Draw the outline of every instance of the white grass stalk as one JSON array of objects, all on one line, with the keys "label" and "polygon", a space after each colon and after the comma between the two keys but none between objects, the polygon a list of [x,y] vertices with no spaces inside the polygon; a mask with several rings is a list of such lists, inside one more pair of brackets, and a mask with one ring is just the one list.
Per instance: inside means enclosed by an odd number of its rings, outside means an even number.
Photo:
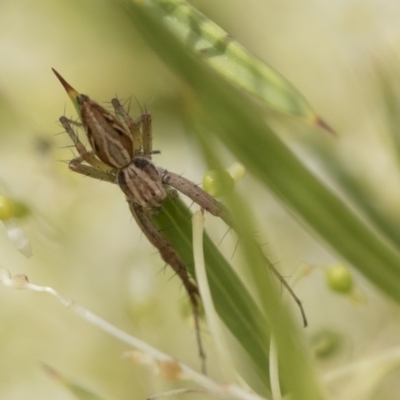
[{"label": "white grass stalk", "polygon": [[203,243],[204,218],[201,211],[196,211],[193,215],[192,219],[193,249],[195,271],[196,275],[196,279],[199,289],[204,309],[208,328],[211,336],[214,340],[218,360],[224,373],[228,377],[237,376],[237,372],[234,368],[233,363],[226,345],[223,333],[220,324],[218,316],[214,306],[208,281],[204,258]]}]

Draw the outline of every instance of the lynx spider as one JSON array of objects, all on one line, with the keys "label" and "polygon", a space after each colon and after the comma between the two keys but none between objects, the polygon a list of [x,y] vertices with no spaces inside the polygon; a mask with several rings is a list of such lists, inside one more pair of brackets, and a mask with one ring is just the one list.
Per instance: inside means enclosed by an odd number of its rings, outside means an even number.
[{"label": "lynx spider", "polygon": [[[199,302],[200,298],[197,286],[191,279],[183,262],[173,247],[158,229],[150,217],[162,204],[167,195],[177,196],[176,190],[188,197],[209,213],[222,219],[228,226],[232,227],[231,219],[226,208],[213,197],[189,180],[184,177],[155,166],[151,160],[153,152],[152,145],[152,123],[150,114],[144,111],[138,121],[133,120],[115,97],[111,102],[116,115],[114,115],[86,96],[75,91],[62,77],[57,71],[52,69],[69,94],[74,94],[81,109],[81,120],[92,150],[88,151],[79,139],[71,126],[76,123],[63,116],[59,119],[80,155],[69,162],[69,168],[73,171],[97,179],[117,184],[125,194],[131,213],[145,236],[158,250],[162,258],[175,272],[180,277],[191,302],[195,323],[197,342],[203,370],[205,372],[205,354],[200,334]],[[271,270],[290,293],[300,308],[305,327],[307,323],[301,303],[288,284],[275,268],[271,266]]]}]

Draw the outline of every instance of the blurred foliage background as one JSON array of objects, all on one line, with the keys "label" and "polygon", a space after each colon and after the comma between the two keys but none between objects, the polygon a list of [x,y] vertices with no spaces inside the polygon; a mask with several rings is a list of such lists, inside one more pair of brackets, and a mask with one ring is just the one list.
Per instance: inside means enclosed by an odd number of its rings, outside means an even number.
[{"label": "blurred foliage background", "polygon": [[[198,363],[194,334],[183,312],[185,295],[179,282],[164,265],[133,222],[122,194],[116,187],[73,174],[62,161],[73,157],[67,137],[56,122],[60,114],[74,115],[73,107],[49,68],[54,67],[78,90],[101,102],[110,100],[116,93],[121,99],[133,96],[132,113],[140,113],[137,103],[147,106],[153,117],[155,148],[163,151],[156,163],[200,183],[206,167],[193,142],[186,136],[181,84],[135,32],[122,9],[110,1],[4,1],[0,2],[0,187],[2,194],[25,203],[32,212],[20,222],[32,241],[33,257],[27,261],[10,243],[4,229],[0,228],[0,264],[14,273],[26,273],[32,282],[53,287],[113,323],[195,367]],[[400,196],[399,171],[390,132],[396,131],[395,114],[398,61],[400,3],[393,0],[325,2],[312,0],[292,1],[203,1],[190,2],[243,44],[289,79],[338,133],[337,139],[341,161],[357,178],[379,208],[397,220]],[[142,398],[175,387],[141,367],[122,360],[120,356],[126,347],[73,315],[45,295],[0,289],[0,397],[13,400],[29,398],[70,399],[71,395],[48,379],[39,365],[43,361],[107,398]],[[316,364],[321,373],[329,373],[360,357],[374,357],[399,344],[400,315],[397,307],[354,271],[357,288],[362,292],[362,301],[334,293],[326,284],[326,268],[341,261],[312,237],[272,195],[249,176],[237,186],[247,196],[259,220],[258,233],[267,253],[285,276],[291,276],[299,266],[306,264],[316,268],[296,286],[296,292],[303,302],[310,324],[305,333],[315,353]],[[396,400],[399,373],[395,362],[369,389],[363,398]],[[293,148],[300,148],[304,126],[287,118],[274,116],[276,125]],[[225,235],[226,227],[209,217],[208,222],[217,243]],[[234,235],[228,235],[220,246],[228,257],[233,253],[236,241]],[[361,389],[353,386],[344,398],[359,398]],[[311,158],[309,166],[318,168]],[[217,375],[221,372],[211,368],[211,373]]]}]

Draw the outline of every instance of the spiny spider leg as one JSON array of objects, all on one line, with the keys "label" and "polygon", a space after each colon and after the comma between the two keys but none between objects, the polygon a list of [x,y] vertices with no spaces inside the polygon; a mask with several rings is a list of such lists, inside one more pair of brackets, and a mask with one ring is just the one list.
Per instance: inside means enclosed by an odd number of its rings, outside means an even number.
[{"label": "spiny spider leg", "polygon": [[229,213],[225,206],[197,185],[182,176],[159,167],[157,167],[162,178],[164,184],[171,186],[188,197],[196,203],[202,208],[213,215],[222,219],[230,228],[232,224]]},{"label": "spiny spider leg", "polygon": [[78,157],[69,162],[69,169],[73,171],[88,177],[103,181],[112,183],[116,183],[116,179],[115,175],[111,172],[105,172],[91,166],[86,165],[81,163]]},{"label": "spiny spider leg", "polygon": [[206,356],[203,346],[200,334],[200,322],[199,303],[200,295],[197,287],[191,280],[184,264],[173,247],[161,233],[143,208],[132,201],[127,199],[131,212],[137,223],[149,241],[151,243],[158,249],[161,256],[164,261],[173,268],[173,269],[180,278],[187,292],[192,305],[199,355],[202,362],[202,370],[204,374],[206,371],[206,366],[205,362]]},{"label": "spiny spider leg", "polygon": [[145,156],[151,159],[151,155],[155,153],[152,148],[152,118],[146,109],[142,112],[139,120],[135,121],[126,111],[117,98],[113,98],[111,102],[117,115],[121,116],[128,127],[132,135],[135,144],[135,151],[138,153],[142,152],[144,156]]},{"label": "spiny spider leg", "polygon": [[[229,212],[226,207],[209,194],[189,180],[177,174],[168,171],[159,167],[158,169],[162,177],[163,183],[168,185],[187,196],[205,210],[211,214],[222,219],[226,224],[237,232],[230,216]],[[271,271],[288,291],[300,309],[304,327],[306,327],[308,324],[304,309],[300,300],[296,295],[288,283],[279,272],[264,256],[261,251],[262,256],[265,258],[266,263]],[[254,239],[253,241],[256,249],[258,247]]]},{"label": "spiny spider leg", "polygon": [[70,163],[73,162],[76,164],[81,164],[82,162],[86,162],[92,166],[100,171],[108,171],[112,170],[111,168],[100,160],[99,160],[94,151],[88,151],[76,134],[71,125],[75,123],[64,116],[62,116],[59,120],[61,124],[67,133],[74,144],[80,156],[73,159]]},{"label": "spiny spider leg", "polygon": [[117,98],[112,98],[111,103],[115,111],[116,116],[120,116],[128,128],[132,136],[133,146],[135,154],[140,154],[143,150],[143,140],[142,133],[140,129],[140,121],[138,122],[134,121],[132,117],[127,113]]},{"label": "spiny spider leg", "polygon": [[151,158],[151,154],[153,154],[152,143],[152,118],[150,114],[148,113],[146,109],[145,110],[141,115],[142,134],[143,142],[143,151],[144,155],[149,157],[150,158]]}]

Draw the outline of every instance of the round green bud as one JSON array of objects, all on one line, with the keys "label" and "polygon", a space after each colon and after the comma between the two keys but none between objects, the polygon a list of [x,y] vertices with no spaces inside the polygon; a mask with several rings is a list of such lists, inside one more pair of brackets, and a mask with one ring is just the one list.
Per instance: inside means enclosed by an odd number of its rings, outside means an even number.
[{"label": "round green bud", "polygon": [[329,267],[326,272],[326,277],[328,286],[334,291],[341,293],[349,293],[352,291],[354,284],[353,278],[348,268],[340,264],[336,264],[336,265]]},{"label": "round green bud", "polygon": [[12,218],[14,213],[14,209],[13,202],[8,198],[4,196],[0,196],[0,220],[6,220]]},{"label": "round green bud", "polygon": [[203,189],[211,195],[215,197],[222,196],[228,194],[233,191],[235,183],[234,180],[228,172],[223,170],[219,171],[215,170],[209,170],[203,179]]}]

